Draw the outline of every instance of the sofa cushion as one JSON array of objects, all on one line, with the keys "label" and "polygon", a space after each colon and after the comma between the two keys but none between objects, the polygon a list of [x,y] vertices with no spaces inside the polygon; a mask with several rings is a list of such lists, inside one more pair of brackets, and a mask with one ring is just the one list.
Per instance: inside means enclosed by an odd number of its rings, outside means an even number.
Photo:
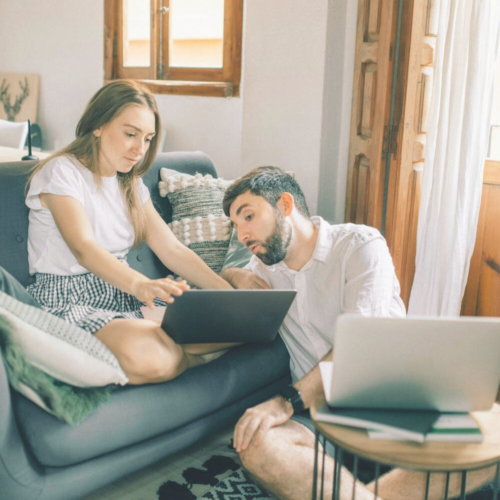
[{"label": "sofa cushion", "polygon": [[160,196],[168,198],[173,209],[172,220],[169,224],[175,236],[185,245],[195,252],[215,273],[219,274],[222,268],[229,244],[231,229],[229,218],[223,212],[222,205],[225,189],[234,181],[226,181],[222,179],[215,179],[209,174],[204,176],[198,172],[195,176],[180,173],[171,169],[161,168],[160,175],[162,180],[158,185]]},{"label": "sofa cushion", "polygon": [[13,339],[20,347],[26,361],[47,374],[63,382],[79,387],[96,387],[111,384],[119,384],[124,385],[128,383],[128,379],[119,364],[114,354],[97,338],[86,331],[49,313],[19,301],[0,291],[0,317],[4,317],[12,326],[10,333]]},{"label": "sofa cushion", "polygon": [[41,465],[56,467],[72,465],[160,435],[184,426],[231,404],[284,377],[289,377],[289,355],[279,336],[271,343],[238,346],[214,361],[187,371],[173,381],[149,386],[127,386],[114,391],[110,401],[102,406],[77,427],[69,427],[40,409],[21,395],[13,394],[14,405],[20,429],[30,450]]},{"label": "sofa cushion", "polygon": [[2,238],[0,238],[0,266],[7,270],[25,286],[35,281],[29,274],[27,243],[28,231],[28,209],[25,202],[26,185],[30,169],[38,162],[34,161],[0,163],[0,226],[2,230]]},{"label": "sofa cushion", "polygon": [[[150,192],[152,201],[154,205],[160,214],[167,223],[172,220],[172,207],[168,199],[160,196],[158,188],[158,184],[160,180],[160,170],[163,168],[174,169],[180,172],[193,175],[200,171],[203,175],[208,174],[217,177],[215,168],[210,158],[205,153],[199,152],[173,152],[158,154],[153,165],[143,179]],[[164,277],[172,273],[167,269],[145,243],[137,248],[132,248],[127,255],[127,260],[130,266],[138,271],[151,278],[157,278]]]}]

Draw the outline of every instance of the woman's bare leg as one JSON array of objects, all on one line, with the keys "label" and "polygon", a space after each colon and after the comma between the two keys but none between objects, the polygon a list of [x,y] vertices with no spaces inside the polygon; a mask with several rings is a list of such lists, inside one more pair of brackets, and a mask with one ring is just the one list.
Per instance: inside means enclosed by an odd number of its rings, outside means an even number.
[{"label": "woman's bare leg", "polygon": [[[132,384],[158,383],[173,379],[189,368],[206,362],[202,355],[209,352],[214,352],[216,344],[209,344],[199,347],[195,346],[192,352],[175,343],[161,328],[157,323],[142,319],[115,319],[96,332],[95,336],[105,344],[114,354]],[[227,348],[228,344],[220,344],[222,349]]]}]

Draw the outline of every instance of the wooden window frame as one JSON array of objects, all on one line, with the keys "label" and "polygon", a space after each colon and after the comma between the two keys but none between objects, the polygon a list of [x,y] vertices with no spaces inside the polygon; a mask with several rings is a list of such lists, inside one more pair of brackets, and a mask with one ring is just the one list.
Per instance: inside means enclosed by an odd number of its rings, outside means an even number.
[{"label": "wooden window frame", "polygon": [[[151,0],[151,66],[146,68],[123,67],[123,24],[122,13],[123,0],[104,0],[104,72],[106,81],[124,78],[131,78],[139,80],[148,86],[153,93],[160,94],[189,95],[219,97],[239,96],[241,75],[243,17],[243,0],[224,0],[224,23],[223,68],[170,68],[168,63],[169,49],[168,45],[170,0]],[[168,9],[164,14],[160,13],[161,8]],[[160,30],[163,34],[160,41]],[[159,53],[163,54],[160,61]]]}]

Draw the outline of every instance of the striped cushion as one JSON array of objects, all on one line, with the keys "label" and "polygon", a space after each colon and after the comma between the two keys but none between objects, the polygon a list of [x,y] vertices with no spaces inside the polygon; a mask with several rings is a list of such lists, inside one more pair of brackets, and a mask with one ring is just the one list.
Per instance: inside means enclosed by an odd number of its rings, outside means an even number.
[{"label": "striped cushion", "polygon": [[61,319],[40,309],[23,303],[0,291],[0,315],[13,325],[13,339],[21,346],[24,356],[29,363],[55,378],[69,384],[80,387],[90,387],[103,386],[109,384],[126,384],[128,380],[113,353],[99,340],[89,333],[75,325]]},{"label": "striped cushion", "polygon": [[210,175],[203,176],[199,174],[193,176],[166,169],[160,169],[161,180],[158,186],[162,197],[167,197],[172,207],[172,221],[169,225],[177,238],[201,257],[210,268],[218,274],[222,270],[232,231],[229,219],[222,210],[222,202],[226,188],[233,182],[220,179],[215,179]]}]

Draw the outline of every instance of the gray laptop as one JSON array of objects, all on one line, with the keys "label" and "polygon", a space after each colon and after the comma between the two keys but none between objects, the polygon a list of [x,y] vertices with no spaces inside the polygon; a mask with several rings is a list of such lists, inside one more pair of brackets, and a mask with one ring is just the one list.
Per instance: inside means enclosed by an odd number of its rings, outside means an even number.
[{"label": "gray laptop", "polygon": [[268,342],[274,339],[296,295],[296,290],[189,290],[179,297],[175,297],[175,302],[167,306],[161,325],[164,330],[177,344],[236,342]]},{"label": "gray laptop", "polygon": [[337,408],[393,409],[408,410],[436,410],[442,412],[464,412],[490,410],[495,400],[500,380],[500,319],[463,317],[457,318],[429,318],[419,317],[397,318],[370,318],[351,315],[341,315],[337,321],[334,340],[334,360],[330,387],[326,396],[329,406]]}]

